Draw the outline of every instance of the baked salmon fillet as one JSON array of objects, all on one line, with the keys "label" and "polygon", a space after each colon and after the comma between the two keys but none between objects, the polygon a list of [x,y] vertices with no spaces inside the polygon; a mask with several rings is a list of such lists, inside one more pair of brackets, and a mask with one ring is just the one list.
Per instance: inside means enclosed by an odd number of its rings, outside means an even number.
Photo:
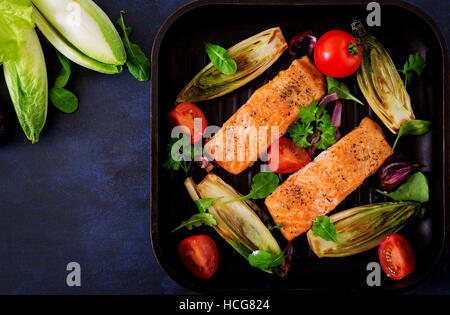
[{"label": "baked salmon fillet", "polygon": [[257,90],[243,106],[227,120],[220,130],[204,146],[205,152],[215,160],[218,165],[233,174],[239,174],[258,160],[261,154],[265,153],[272,143],[287,132],[289,126],[298,120],[299,108],[308,105],[314,100],[320,100],[326,93],[326,83],[324,77],[307,56],[294,61],[288,69],[280,72],[273,80]]},{"label": "baked salmon fillet", "polygon": [[329,213],[352,192],[363,183],[365,179],[377,171],[377,170],[392,153],[391,148],[387,142],[379,125],[369,118],[364,118],[358,127],[341,139],[334,145],[319,155],[309,164],[292,175],[265,200],[265,204],[276,224],[282,223],[284,228],[280,230],[287,240],[291,240],[310,229],[315,218]]}]

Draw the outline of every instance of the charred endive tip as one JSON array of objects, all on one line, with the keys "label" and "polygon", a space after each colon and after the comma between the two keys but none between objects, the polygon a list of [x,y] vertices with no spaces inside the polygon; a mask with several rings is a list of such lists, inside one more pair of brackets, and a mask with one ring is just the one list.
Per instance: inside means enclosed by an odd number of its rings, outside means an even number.
[{"label": "charred endive tip", "polygon": [[395,134],[397,134],[401,126],[409,120],[414,120],[415,118],[411,105],[410,97],[395,65],[388,53],[377,39],[366,32],[361,22],[357,21],[352,21],[352,27],[354,34],[360,41],[363,51],[363,56],[361,65],[357,73],[357,78],[358,84],[363,94],[371,108],[389,129]]},{"label": "charred endive tip", "polygon": [[[247,259],[254,252],[258,250],[262,250],[270,254],[276,255],[282,252],[277,242],[266,226],[257,215],[252,207],[258,207],[253,203],[242,200],[226,204],[225,202],[242,196],[235,189],[226,183],[219,177],[210,172],[201,183],[197,185],[190,177],[185,180],[184,184],[189,194],[194,201],[203,198],[215,198],[223,196],[223,198],[215,201],[208,209],[208,213],[213,216],[217,224],[213,227],[220,236],[227,242],[238,252]],[[267,269],[260,269],[266,272],[284,276],[284,264]]]},{"label": "charred endive tip", "polygon": [[319,258],[326,257],[344,257],[354,255],[368,250],[378,246],[383,238],[400,230],[411,217],[416,214],[420,216],[422,208],[421,204],[417,202],[407,201],[398,201],[373,204],[357,207],[340,212],[330,216],[331,221],[336,229],[336,234],[339,244],[332,241],[328,241],[323,239],[311,230],[307,231],[307,236],[310,247]]}]

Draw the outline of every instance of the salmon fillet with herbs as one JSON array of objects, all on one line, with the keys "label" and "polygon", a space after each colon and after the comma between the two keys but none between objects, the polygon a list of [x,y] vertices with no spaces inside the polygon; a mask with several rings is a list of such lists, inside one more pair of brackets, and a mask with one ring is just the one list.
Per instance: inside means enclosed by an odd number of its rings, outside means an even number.
[{"label": "salmon fillet with herbs", "polygon": [[259,159],[261,155],[267,151],[271,144],[287,132],[289,126],[298,120],[299,108],[308,105],[314,100],[320,100],[326,93],[326,83],[324,77],[307,56],[294,61],[288,69],[280,72],[274,79],[254,92],[250,99],[229,119],[225,123],[216,135],[205,144],[205,152],[215,159],[217,164],[232,174],[239,174]]},{"label": "salmon fillet with herbs", "polygon": [[379,125],[369,118],[364,118],[358,127],[341,139],[334,145],[319,155],[304,168],[293,174],[266,199],[265,203],[276,225],[282,223],[284,228],[280,230],[287,240],[291,240],[310,229],[315,218],[329,213],[352,192],[363,183],[366,178],[374,174],[377,170],[392,153],[391,148],[387,142]]}]

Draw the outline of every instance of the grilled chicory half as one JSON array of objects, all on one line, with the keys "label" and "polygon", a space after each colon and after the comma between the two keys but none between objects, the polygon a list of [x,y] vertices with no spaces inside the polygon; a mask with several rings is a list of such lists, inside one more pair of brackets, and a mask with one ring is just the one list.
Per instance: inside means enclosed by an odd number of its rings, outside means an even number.
[{"label": "grilled chicory half", "polygon": [[3,63],[5,79],[19,122],[27,138],[34,143],[38,142],[40,133],[45,123],[47,115],[48,99],[48,83],[46,67],[44,56],[40,43],[34,28],[34,24],[32,20],[32,8],[29,0],[5,0],[0,2],[0,64]]},{"label": "grilled chicory half", "polygon": [[352,21],[352,28],[355,35],[359,40],[363,50],[362,64],[357,73],[357,78],[358,84],[369,105],[386,126],[396,135],[401,127],[405,122],[416,119],[415,118],[411,105],[410,97],[402,80],[390,56],[376,38],[367,33],[360,21]]},{"label": "grilled chicory half", "polygon": [[237,64],[237,71],[231,75],[224,74],[217,69],[210,63],[198,73],[188,85],[181,91],[176,100],[177,103],[186,102],[195,102],[207,100],[219,97],[229,93],[239,88],[260,75],[276,61],[288,47],[280,28],[276,27],[262,32],[239,43],[227,50],[228,54]]},{"label": "grilled chicory half", "polygon": [[99,72],[111,74],[120,73],[126,61],[126,53],[122,40],[113,24],[105,13],[92,0],[31,0],[34,6],[33,17],[38,27],[43,34],[56,49],[72,61],[82,66]]},{"label": "grilled chicory half", "polygon": [[326,257],[344,257],[354,255],[376,247],[384,237],[399,231],[414,214],[422,214],[422,208],[420,203],[408,201],[401,201],[397,202],[388,202],[375,204],[371,204],[350,209],[340,212],[330,216],[331,221],[334,225],[338,242],[328,241],[315,234],[312,230],[308,231],[307,236],[310,247],[319,258]]},{"label": "grilled chicory half", "polygon": [[259,268],[264,271],[282,276],[284,275],[284,257],[277,242],[265,225],[254,211],[260,211],[254,203],[247,200],[241,200],[229,203],[225,202],[238,198],[242,196],[232,187],[226,183],[219,177],[210,172],[200,184],[195,184],[192,178],[186,178],[185,185],[193,201],[203,198],[215,198],[222,197],[214,202],[208,209],[208,213],[212,215],[217,223],[214,227],[218,234],[243,256],[248,260],[250,255],[256,251],[260,250],[272,255],[279,255],[283,258],[283,263],[271,268]]}]

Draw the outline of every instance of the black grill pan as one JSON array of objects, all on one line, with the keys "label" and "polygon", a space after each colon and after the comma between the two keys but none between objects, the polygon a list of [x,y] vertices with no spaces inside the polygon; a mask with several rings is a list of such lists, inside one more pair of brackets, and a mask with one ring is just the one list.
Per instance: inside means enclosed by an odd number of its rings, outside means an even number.
[{"label": "black grill pan", "polygon": [[[367,29],[380,40],[400,68],[410,53],[418,52],[426,57],[427,66],[422,77],[414,80],[410,93],[414,110],[418,119],[427,119],[433,121],[433,131],[424,136],[404,138],[399,144],[398,151],[423,165],[422,171],[428,176],[432,200],[426,205],[428,211],[423,219],[411,223],[401,231],[410,241],[416,254],[417,266],[415,272],[401,281],[395,281],[383,276],[381,287],[369,288],[366,283],[368,262],[378,262],[377,249],[347,258],[319,259],[310,251],[305,236],[300,236],[296,242],[296,253],[288,277],[279,279],[252,267],[210,228],[198,228],[191,232],[187,231],[169,232],[196,211],[183,185],[184,172],[174,173],[163,169],[162,165],[167,156],[166,149],[171,129],[167,117],[168,111],[174,108],[175,98],[181,90],[208,61],[203,47],[205,40],[228,47],[265,29],[280,26],[287,41],[296,33],[310,29],[318,36],[331,29],[350,30],[351,19],[367,20],[366,1],[198,1],[183,7],[169,18],[161,28],[154,43],[152,59],[152,87],[151,222],[152,244],[158,260],[167,273],[182,286],[197,292],[205,293],[258,291],[267,293],[286,292],[312,292],[320,290],[345,291],[404,291],[414,286],[428,275],[441,260],[446,246],[446,231],[449,225],[449,141],[448,53],[443,36],[431,18],[414,6],[398,1],[385,1],[381,2],[382,26]],[[218,244],[220,258],[219,269],[211,279],[201,280],[193,277],[180,261],[177,250],[178,242],[188,236],[201,233],[210,235]],[[221,125],[250,97],[252,93],[290,65],[292,57],[286,52],[276,63],[260,76],[243,87],[225,96],[198,104],[204,112],[210,125]],[[335,211],[343,210],[354,206],[387,200],[374,192],[375,178],[369,178],[364,184],[341,203]],[[366,115],[383,125],[369,107],[350,102],[344,102],[342,133],[346,134],[359,124]],[[237,177],[215,167],[214,172],[241,192],[248,193],[252,176],[258,172],[260,164],[256,164]],[[359,99],[364,100],[353,77],[344,80]],[[206,173],[198,168],[192,168],[195,181],[201,180]],[[281,247],[287,243],[279,232],[275,233]],[[384,127],[385,134],[392,145],[394,136]]]}]

